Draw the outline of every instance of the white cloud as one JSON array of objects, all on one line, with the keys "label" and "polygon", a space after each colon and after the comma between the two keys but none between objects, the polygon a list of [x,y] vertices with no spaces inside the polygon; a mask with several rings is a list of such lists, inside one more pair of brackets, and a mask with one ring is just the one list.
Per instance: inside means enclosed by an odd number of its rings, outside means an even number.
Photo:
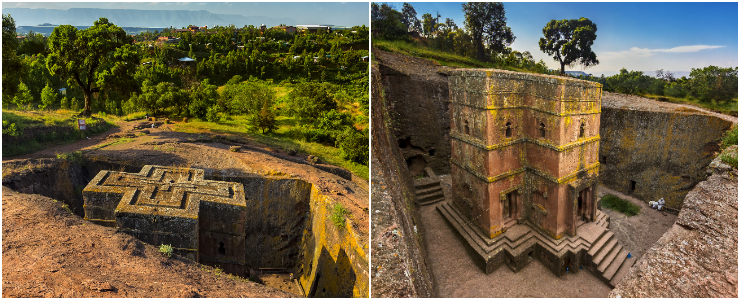
[{"label": "white cloud", "polygon": [[651,56],[656,53],[680,53],[697,52],[702,50],[711,49],[721,48],[726,46],[695,45],[690,45],[688,46],[680,46],[672,48],[666,49],[653,49],[633,47],[628,50],[621,51],[617,52],[606,52],[601,54],[600,58],[612,59],[619,58],[642,57],[647,57]]}]

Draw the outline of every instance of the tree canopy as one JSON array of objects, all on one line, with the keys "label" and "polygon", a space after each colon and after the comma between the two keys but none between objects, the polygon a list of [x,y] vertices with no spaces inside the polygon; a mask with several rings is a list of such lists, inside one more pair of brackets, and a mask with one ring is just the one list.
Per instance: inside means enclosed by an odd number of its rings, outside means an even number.
[{"label": "tree canopy", "polygon": [[506,27],[506,20],[504,7],[502,3],[498,2],[470,2],[461,5],[465,15],[465,27],[470,33],[476,48],[477,59],[483,61],[489,61],[486,49],[486,45],[488,50],[494,53],[503,53],[513,43],[516,38],[512,32],[510,27]]},{"label": "tree canopy", "polygon": [[10,103],[15,95],[19,90],[22,67],[20,58],[16,55],[16,51],[19,45],[16,36],[16,27],[14,19],[8,14],[3,14],[2,25],[3,34],[2,37],[2,57],[3,61],[2,66],[2,95],[3,103]]},{"label": "tree canopy", "polygon": [[[86,116],[91,115],[92,99],[92,93],[100,92],[100,86],[105,84],[106,79],[113,79],[118,77],[110,75],[127,73],[126,64],[138,64],[138,54],[125,52],[134,50],[130,48],[119,49],[126,45],[130,45],[133,40],[123,29],[111,23],[105,18],[100,18],[93,26],[83,30],[79,30],[71,25],[62,25],[55,28],[48,40],[49,54],[46,63],[47,67],[52,75],[58,75],[63,79],[75,82],[82,89],[85,100],[85,105],[82,114]],[[105,65],[114,66],[112,70],[100,73],[100,67]]]},{"label": "tree canopy", "polygon": [[596,33],[597,29],[596,24],[584,17],[577,19],[551,20],[543,29],[544,37],[539,40],[540,50],[553,57],[555,61],[559,62],[561,66],[561,74],[565,73],[565,66],[581,65],[585,67],[593,66],[599,63],[595,53],[590,49],[597,37]]}]

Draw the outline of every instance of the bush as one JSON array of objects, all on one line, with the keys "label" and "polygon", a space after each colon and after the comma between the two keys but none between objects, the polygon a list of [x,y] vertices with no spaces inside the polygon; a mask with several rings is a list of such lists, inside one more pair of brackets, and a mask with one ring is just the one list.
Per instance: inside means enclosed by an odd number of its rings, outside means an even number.
[{"label": "bush", "polygon": [[336,147],[340,149],[342,158],[361,164],[366,165],[368,164],[369,156],[369,137],[368,130],[359,131],[351,127],[345,129],[338,137],[337,135]]},{"label": "bush", "polygon": [[601,202],[603,207],[616,211],[620,212],[628,216],[634,216],[640,213],[640,207],[626,200],[620,198],[611,194],[607,194],[601,198]]}]

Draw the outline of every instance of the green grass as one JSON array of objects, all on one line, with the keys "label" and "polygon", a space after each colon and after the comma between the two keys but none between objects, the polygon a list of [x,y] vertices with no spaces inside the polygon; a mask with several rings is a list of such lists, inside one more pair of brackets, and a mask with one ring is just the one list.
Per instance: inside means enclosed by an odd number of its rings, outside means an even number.
[{"label": "green grass", "polygon": [[349,170],[354,174],[366,180],[369,178],[369,170],[368,166],[359,164],[342,159],[340,150],[332,145],[326,145],[319,143],[302,141],[293,139],[288,135],[288,131],[298,124],[292,117],[278,116],[277,118],[279,127],[275,132],[263,134],[256,132],[250,132],[247,123],[247,117],[243,116],[232,116],[227,120],[222,120],[218,123],[195,120],[174,125],[173,129],[177,131],[192,133],[196,133],[211,132],[223,134],[231,134],[250,139],[258,143],[285,150],[285,151],[294,150],[305,154],[317,156],[323,161]]},{"label": "green grass", "polygon": [[505,66],[500,66],[499,64],[488,62],[482,62],[476,59],[449,53],[433,49],[414,43],[400,40],[390,41],[374,39],[373,46],[385,51],[403,54],[415,57],[431,60],[442,66],[461,68],[490,68],[521,72],[532,73],[532,71],[515,67]]},{"label": "green grass", "polygon": [[339,203],[335,203],[337,204],[334,204],[330,218],[333,224],[339,228],[344,228],[345,226],[345,215],[349,213],[347,209]]},{"label": "green grass", "polygon": [[626,200],[620,198],[611,194],[607,194],[601,198],[601,202],[603,207],[616,211],[620,212],[628,216],[634,216],[640,213],[640,207]]},{"label": "green grass", "polygon": [[[77,129],[77,120],[75,111],[61,109],[53,111],[33,111],[3,110],[2,114],[4,134],[2,152],[2,156],[16,156],[31,153],[51,147],[61,145],[69,144],[92,135],[103,132],[115,126],[114,123],[120,118],[103,115],[94,114],[92,118],[85,118],[88,125],[88,131],[81,131]],[[14,130],[9,129],[14,126]]]},{"label": "green grass", "polygon": [[730,146],[737,145],[738,143],[738,127],[736,124],[732,129],[725,132],[722,138],[721,148],[724,149]]},{"label": "green grass", "polygon": [[724,103],[708,102],[702,102],[698,99],[684,98],[679,98],[666,96],[662,96],[650,94],[645,94],[640,96],[648,98],[667,102],[690,105],[693,106],[718,112],[724,114],[735,116],[738,109],[738,99],[734,99],[730,101]]}]

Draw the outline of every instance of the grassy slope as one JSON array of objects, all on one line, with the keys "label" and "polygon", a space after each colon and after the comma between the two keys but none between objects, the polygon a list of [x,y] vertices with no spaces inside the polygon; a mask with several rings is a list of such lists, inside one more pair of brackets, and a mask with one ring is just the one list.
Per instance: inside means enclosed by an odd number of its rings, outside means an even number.
[{"label": "grassy slope", "polygon": [[722,104],[701,102],[697,99],[682,98],[678,98],[666,96],[662,96],[649,94],[641,95],[647,98],[666,101],[664,100],[667,99],[667,102],[685,104],[694,106],[706,109],[733,116],[737,116],[738,106],[738,100],[737,98]]}]

